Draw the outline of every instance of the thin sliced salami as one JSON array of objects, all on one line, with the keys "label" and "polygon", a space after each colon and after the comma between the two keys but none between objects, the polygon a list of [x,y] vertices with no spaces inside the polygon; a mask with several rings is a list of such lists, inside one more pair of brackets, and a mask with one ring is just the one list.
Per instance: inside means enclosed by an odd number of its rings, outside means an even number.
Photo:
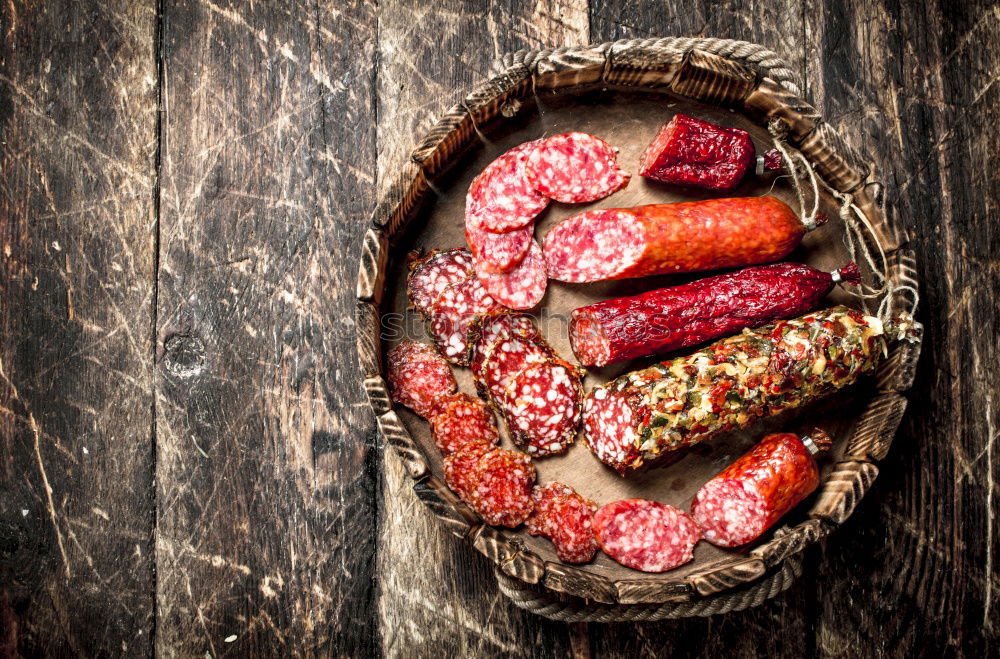
[{"label": "thin sliced salami", "polygon": [[476,482],[470,493],[471,505],[488,524],[514,528],[523,523],[531,514],[534,504],[531,494],[536,476],[535,468],[527,456],[519,452],[496,448],[480,457],[474,477]]},{"label": "thin sliced salami", "polygon": [[637,453],[633,445],[636,438],[634,430],[634,412],[624,392],[614,391],[604,387],[596,387],[588,394],[583,407],[583,415],[586,441],[590,449],[601,461],[615,469],[623,474],[631,460]]},{"label": "thin sliced salami", "polygon": [[440,408],[437,414],[430,420],[433,440],[443,455],[448,455],[471,443],[484,442],[498,445],[500,437],[493,414],[486,403],[480,399],[464,393],[460,393],[450,398],[449,402]]},{"label": "thin sliced salami", "polygon": [[431,414],[435,401],[457,391],[457,384],[450,368],[445,360],[430,346],[410,341],[405,341],[388,352],[387,377],[393,400],[412,409],[418,414],[426,418]]},{"label": "thin sliced salami", "polygon": [[565,563],[585,563],[593,559],[598,547],[593,531],[592,519],[598,508],[594,502],[585,499],[570,488],[556,481],[534,489],[532,495],[535,505],[534,511],[525,523],[529,534],[547,537],[552,541],[558,558]]},{"label": "thin sliced salami", "polygon": [[449,488],[453,491],[467,504],[472,505],[471,493],[477,482],[477,466],[481,457],[496,448],[493,444],[485,441],[470,443],[443,458],[445,481]]},{"label": "thin sliced salami", "polygon": [[475,267],[477,276],[484,287],[497,302],[511,309],[528,309],[537,305],[544,296],[548,280],[543,253],[537,242],[532,239],[527,256],[512,270],[504,274],[493,274],[482,268],[483,260],[478,260]]},{"label": "thin sliced salami", "polygon": [[496,303],[488,294],[477,279],[473,278],[447,287],[438,297],[431,310],[430,330],[437,346],[448,361],[461,365],[467,365],[469,357],[468,340],[469,327],[477,317],[497,307]]},{"label": "thin sliced salami", "polygon": [[499,233],[515,230],[529,225],[539,213],[547,207],[549,199],[534,189],[525,176],[524,164],[528,156],[541,140],[521,144],[507,151],[485,168],[471,184],[467,195],[465,214],[467,223],[481,230]]},{"label": "thin sliced salami", "polygon": [[513,378],[506,390],[502,405],[513,440],[530,455],[540,457],[563,452],[573,443],[580,419],[582,387],[576,374],[566,366],[548,361],[529,365]]},{"label": "thin sliced salami", "polygon": [[550,350],[533,339],[520,336],[513,336],[500,339],[483,366],[483,380],[488,396],[498,405],[502,404],[508,386],[518,374],[531,364],[548,362],[552,354]]},{"label": "thin sliced salami", "polygon": [[614,560],[627,567],[647,572],[664,572],[688,562],[693,558],[693,547],[701,537],[701,532],[694,520],[677,508],[658,502],[640,499],[628,499],[610,503],[599,510],[593,518],[593,527],[597,541],[603,551]]},{"label": "thin sliced salami", "polygon": [[514,336],[529,338],[541,344],[543,340],[531,317],[525,314],[511,313],[505,309],[498,312],[488,313],[477,319],[470,329],[471,358],[470,365],[478,390],[484,392],[486,388],[484,376],[484,367],[486,359],[490,356],[497,342],[502,338],[508,338]]},{"label": "thin sliced salami", "polygon": [[424,257],[413,262],[410,266],[410,272],[407,282],[407,290],[410,301],[422,315],[428,316],[437,297],[449,286],[470,278],[474,275],[473,256],[468,250],[457,248],[441,252],[433,251]]},{"label": "thin sliced salami", "polygon": [[525,258],[533,244],[534,224],[530,223],[524,227],[503,233],[494,233],[477,228],[467,221],[465,228],[466,239],[475,260],[475,268],[477,272],[492,274],[507,273],[515,269]]},{"label": "thin sliced salami", "polygon": [[582,132],[573,132],[549,137],[529,154],[525,167],[527,179],[536,190],[548,197],[564,203],[578,203],[595,201],[608,196],[628,183],[629,175],[619,168],[614,148],[599,138]]}]

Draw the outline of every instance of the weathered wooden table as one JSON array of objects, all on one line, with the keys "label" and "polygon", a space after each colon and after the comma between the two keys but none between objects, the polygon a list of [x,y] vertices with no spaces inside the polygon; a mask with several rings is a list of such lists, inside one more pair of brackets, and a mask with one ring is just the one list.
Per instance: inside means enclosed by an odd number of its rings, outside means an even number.
[{"label": "weathered wooden table", "polygon": [[[334,2],[144,1],[115,3],[10,0],[0,13],[0,655],[222,655],[563,655],[591,650],[597,655],[824,656],[988,655],[998,649],[998,523],[994,516],[1000,400],[996,400],[997,284],[1000,15],[995,3],[793,2],[726,2],[541,0],[537,3],[430,1]],[[918,253],[926,345],[907,416],[873,491],[846,525],[808,556],[805,575],[787,593],[757,609],[717,618],[651,624],[571,627],[523,614],[498,593],[487,562],[445,534],[412,494],[395,456],[383,454],[358,381],[352,324],[357,253],[379,187],[403,161],[418,132],[506,51],[667,34],[711,35],[757,41],[785,55],[801,75],[808,98],[856,145],[870,153]]]}]

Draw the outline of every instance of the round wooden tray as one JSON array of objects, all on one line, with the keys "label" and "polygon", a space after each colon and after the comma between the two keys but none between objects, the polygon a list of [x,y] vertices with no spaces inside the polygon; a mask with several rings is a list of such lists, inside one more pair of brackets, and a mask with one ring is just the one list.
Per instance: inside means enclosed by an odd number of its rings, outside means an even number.
[{"label": "round wooden tray", "polygon": [[[619,163],[633,175],[641,153],[663,123],[677,111],[749,130],[760,153],[772,147],[776,135],[801,154],[829,190],[821,189],[821,207],[833,221],[809,235],[790,258],[830,270],[856,257],[859,243],[867,244],[886,280],[884,314],[911,323],[915,307],[914,261],[903,231],[888,220],[881,205],[881,185],[872,181],[866,165],[798,94],[790,72],[774,54],[754,44],[726,40],[664,38],[510,55],[495,66],[496,75],[469,94],[430,130],[376,209],[364,245],[357,290],[358,349],[367,392],[382,434],[404,462],[418,496],[451,531],[496,562],[500,588],[521,607],[562,620],[651,619],[717,613],[756,605],[787,587],[799,572],[801,551],[834,529],[849,516],[878,473],[876,462],[885,456],[907,403],[901,393],[911,386],[919,350],[920,325],[912,324],[915,341],[894,343],[875,377],[827,400],[700,445],[668,464],[621,478],[599,463],[579,440],[565,455],[535,461],[541,483],[560,479],[599,503],[639,496],[687,508],[697,488],[767,432],[818,424],[836,439],[832,458],[823,465],[823,481],[817,494],[751,547],[730,551],[699,542],[693,562],[664,574],[644,574],[621,566],[602,554],[591,564],[575,567],[559,563],[548,541],[517,530],[486,527],[443,483],[440,457],[424,420],[391,404],[383,377],[382,354],[405,337],[429,342],[418,314],[407,308],[405,255],[412,250],[463,246],[463,199],[472,177],[504,150],[524,141],[568,130],[590,131],[620,148]],[[649,278],[576,286],[552,281],[543,303],[534,313],[544,335],[563,357],[572,357],[565,330],[569,311],[583,304],[693,279],[697,276]],[[627,188],[593,205],[554,205],[539,219],[538,237],[560,219],[585,209],[696,199],[634,176]],[[796,194],[786,181],[750,177],[731,196],[773,194],[798,208]],[[657,360],[646,359],[588,372],[586,388]],[[877,310],[882,298],[853,299],[838,288],[829,300]],[[474,392],[468,369],[455,369],[462,391]],[[875,273],[860,263],[870,288],[883,288]],[[840,239],[853,228],[855,255]]]}]

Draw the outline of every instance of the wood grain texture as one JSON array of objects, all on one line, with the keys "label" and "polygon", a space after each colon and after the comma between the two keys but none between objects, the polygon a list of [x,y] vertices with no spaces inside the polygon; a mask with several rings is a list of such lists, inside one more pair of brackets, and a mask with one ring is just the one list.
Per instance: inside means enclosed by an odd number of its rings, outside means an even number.
[{"label": "wood grain texture", "polygon": [[[561,656],[569,650],[570,641],[566,626],[540,620],[516,607],[497,590],[491,562],[452,536],[412,493],[412,482],[394,455],[385,460],[380,544],[378,617],[382,635],[382,651],[389,656],[497,656]],[[435,120],[488,76],[493,60],[512,50],[584,43],[587,38],[587,5],[581,0],[544,1],[532,7],[514,2],[463,3],[452,0],[422,5],[394,0],[380,3],[378,99],[378,154],[379,188],[390,186],[414,146]]]},{"label": "wood grain texture", "polygon": [[154,519],[151,391],[155,173],[157,88],[154,3],[109,3],[100,10],[67,2],[5,2],[0,10],[0,656],[150,655],[154,611],[153,534]]},{"label": "wood grain texture", "polygon": [[371,624],[378,487],[373,425],[355,357],[354,288],[359,254],[373,198],[375,142],[372,120],[375,8],[364,2],[278,3],[166,2],[163,20],[163,107],[158,334],[157,426],[158,578],[157,650],[164,655],[362,655],[374,652],[376,630]]}]

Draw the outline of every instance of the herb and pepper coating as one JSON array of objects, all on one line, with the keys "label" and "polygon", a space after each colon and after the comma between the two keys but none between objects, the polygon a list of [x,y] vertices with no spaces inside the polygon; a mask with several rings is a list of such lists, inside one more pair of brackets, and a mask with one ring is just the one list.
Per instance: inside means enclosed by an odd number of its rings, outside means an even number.
[{"label": "herb and pepper coating", "polygon": [[573,351],[582,365],[595,366],[666,352],[732,334],[748,327],[756,327],[779,319],[790,318],[809,311],[841,280],[856,284],[859,280],[858,268],[853,262],[831,274],[799,263],[780,263],[746,268],[736,272],[709,277],[682,285],[650,291],[638,295],[608,300],[576,309],[571,314],[569,336]]},{"label": "herb and pepper coating", "polygon": [[861,375],[872,372],[877,364],[883,344],[884,327],[879,319],[841,305],[790,320],[783,320],[715,342],[702,350],[629,373],[606,385],[593,388],[583,405],[586,443],[599,460],[623,473],[667,452],[704,441],[729,430],[747,427],[759,418],[774,415],[812,401],[854,383]]}]

